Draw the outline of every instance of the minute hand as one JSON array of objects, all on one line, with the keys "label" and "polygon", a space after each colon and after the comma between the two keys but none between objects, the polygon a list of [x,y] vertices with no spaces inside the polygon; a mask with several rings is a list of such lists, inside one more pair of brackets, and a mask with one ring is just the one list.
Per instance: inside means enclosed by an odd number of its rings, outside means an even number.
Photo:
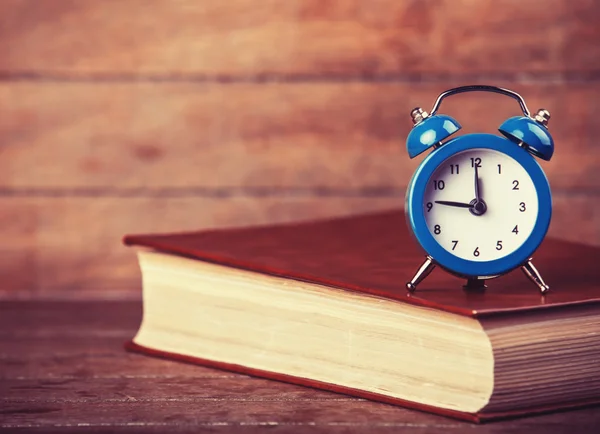
[{"label": "minute hand", "polygon": [[475,175],[474,182],[475,192],[475,196],[476,202],[481,202],[482,199],[481,198],[479,181],[478,174],[478,166],[475,162]]},{"label": "minute hand", "polygon": [[467,203],[456,202],[452,201],[435,201],[435,203],[443,205],[451,206],[455,207],[466,208],[472,208],[472,205]]}]

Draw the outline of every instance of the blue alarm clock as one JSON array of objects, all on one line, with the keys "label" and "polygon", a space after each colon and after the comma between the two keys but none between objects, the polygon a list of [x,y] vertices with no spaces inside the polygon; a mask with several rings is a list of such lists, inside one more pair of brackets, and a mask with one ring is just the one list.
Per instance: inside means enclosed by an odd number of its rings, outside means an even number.
[{"label": "blue alarm clock", "polygon": [[[551,114],[542,108],[532,117],[523,98],[513,91],[493,86],[474,85],[450,89],[439,95],[430,113],[416,107],[411,113],[414,125],[407,139],[407,150],[411,159],[430,149],[431,151],[413,175],[407,191],[405,211],[408,224],[418,242],[426,253],[426,260],[407,284],[407,289],[412,292],[436,265],[453,274],[467,279],[466,288],[482,288],[486,279],[497,277],[520,267],[544,294],[549,288],[531,262],[531,257],[546,235],[551,220],[552,204],[550,187],[544,172],[534,157],[550,161],[554,148],[553,140],[546,127]],[[509,117],[499,128],[501,135],[480,133],[463,135],[447,140],[462,127],[453,117],[437,113],[442,100],[452,95],[471,91],[483,91],[503,94],[518,101],[524,116]]]}]

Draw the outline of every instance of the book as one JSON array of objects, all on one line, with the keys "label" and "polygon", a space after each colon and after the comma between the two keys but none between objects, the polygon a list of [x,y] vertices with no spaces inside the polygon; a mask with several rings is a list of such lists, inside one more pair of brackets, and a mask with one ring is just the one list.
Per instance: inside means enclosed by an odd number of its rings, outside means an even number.
[{"label": "book", "polygon": [[600,248],[547,238],[535,254],[535,263],[552,290],[545,296],[518,270],[489,281],[486,291],[463,290],[464,281],[436,268],[414,293],[407,293],[405,285],[425,257],[409,234],[401,211],[395,211],[291,224],[167,234],[127,235],[123,243],[137,247],[143,282],[143,319],[138,332],[127,346],[129,350],[347,394],[477,422],[584,406],[600,402],[600,272],[597,264]]}]

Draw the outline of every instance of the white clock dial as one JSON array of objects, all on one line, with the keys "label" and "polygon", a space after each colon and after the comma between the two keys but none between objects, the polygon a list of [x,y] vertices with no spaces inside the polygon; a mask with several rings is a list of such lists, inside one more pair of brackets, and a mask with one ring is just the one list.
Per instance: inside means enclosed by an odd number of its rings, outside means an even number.
[{"label": "white clock dial", "polygon": [[[488,149],[472,149],[455,154],[440,164],[428,181],[423,207],[428,228],[434,238],[445,250],[462,259],[481,262],[495,260],[506,256],[518,249],[527,239],[534,229],[538,213],[538,196],[533,182],[527,171],[514,159],[503,153]],[[475,178],[476,170],[478,179],[481,203],[476,204]]]}]

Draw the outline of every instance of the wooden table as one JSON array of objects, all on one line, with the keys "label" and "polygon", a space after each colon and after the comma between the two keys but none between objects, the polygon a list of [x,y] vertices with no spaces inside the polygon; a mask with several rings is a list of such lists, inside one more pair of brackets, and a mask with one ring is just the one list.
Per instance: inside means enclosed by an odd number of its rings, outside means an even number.
[{"label": "wooden table", "polygon": [[141,301],[2,301],[0,305],[0,428],[30,432],[76,432],[85,431],[148,432],[255,432],[263,430],[280,433],[304,431],[336,433],[361,432],[367,433],[407,431],[415,433],[436,432],[503,433],[600,432],[600,409],[593,408],[481,425],[474,425],[442,417],[331,393],[190,365],[128,353],[123,350],[123,343],[134,335],[141,317]]}]

